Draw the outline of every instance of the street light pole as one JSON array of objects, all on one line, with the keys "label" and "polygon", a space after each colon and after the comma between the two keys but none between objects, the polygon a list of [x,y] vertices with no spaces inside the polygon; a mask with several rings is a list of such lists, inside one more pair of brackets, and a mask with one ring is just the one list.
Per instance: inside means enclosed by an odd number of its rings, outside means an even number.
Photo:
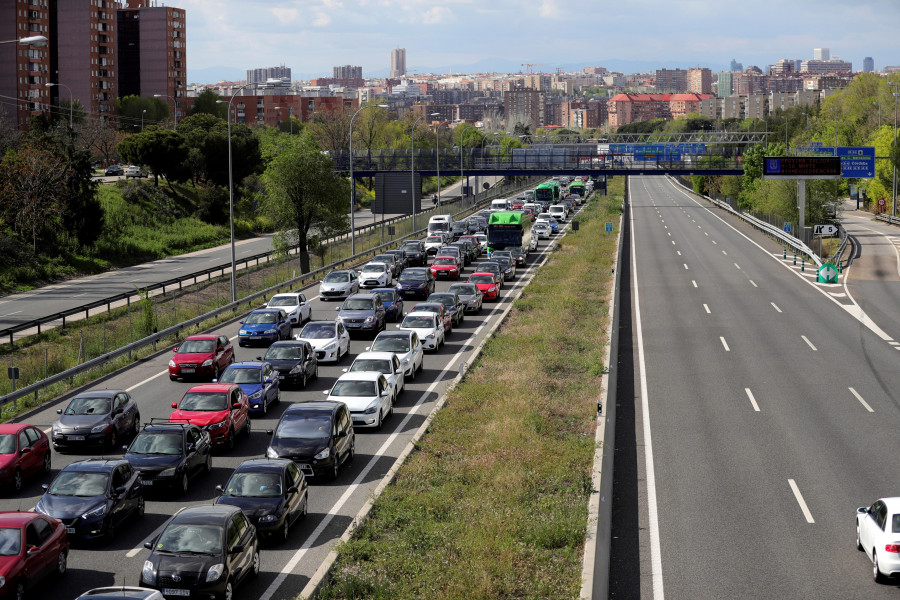
[{"label": "street light pole", "polygon": [[[435,153],[436,161],[437,183],[437,208],[438,214],[440,214],[441,200],[441,192],[440,169],[439,144],[438,130],[437,125],[435,128]],[[440,116],[440,113],[430,113],[430,117]]]},{"label": "street light pole", "polygon": [[355,118],[359,113],[368,108],[388,108],[388,105],[364,105],[355,111],[351,117],[350,121],[349,142],[350,175],[351,183],[351,205],[350,209],[351,233],[351,255],[355,255],[355,237],[354,218],[356,203],[356,191],[355,178],[353,172],[353,146],[352,142],[353,126],[353,122]]},{"label": "street light pole", "polygon": [[9,40],[4,40],[0,41],[0,44],[16,43],[29,46],[38,47],[42,47],[46,46],[48,42],[48,38],[39,34],[38,36],[33,36]]},{"label": "street light pole", "polygon": [[173,117],[174,121],[173,130],[177,130],[177,104],[175,99],[168,95],[164,94],[154,94],[153,96],[158,98],[162,97],[166,97],[167,99],[172,100],[173,106]]},{"label": "street light pole", "polygon": [[144,114],[147,112],[146,109],[144,109],[142,110],[141,119],[141,132],[143,131],[144,125]]},{"label": "street light pole", "polygon": [[73,93],[70,87],[65,84],[57,83],[46,83],[45,86],[48,87],[55,87],[60,86],[64,87],[69,91],[70,95],[70,113],[69,126],[71,130],[73,126],[73,110],[74,98]]},{"label": "street light pole", "polygon": [[[893,197],[893,216],[896,216],[897,212],[897,196],[898,192],[897,183],[897,168],[895,163],[893,169],[893,183],[892,187]],[[894,129],[894,145],[896,148],[897,142],[897,111],[898,97],[900,97],[900,93],[894,91],[893,95],[895,100]]]},{"label": "street light pole", "polygon": [[411,133],[411,189],[412,202],[411,206],[412,212],[412,233],[415,233],[416,229],[416,215],[415,190],[415,180],[414,157],[414,140],[415,128],[419,121],[424,118],[424,114],[416,118],[412,126]]}]

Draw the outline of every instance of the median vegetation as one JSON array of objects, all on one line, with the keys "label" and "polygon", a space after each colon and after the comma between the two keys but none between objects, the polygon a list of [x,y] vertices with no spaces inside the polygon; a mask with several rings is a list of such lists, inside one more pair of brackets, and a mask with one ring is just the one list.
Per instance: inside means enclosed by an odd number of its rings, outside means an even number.
[{"label": "median vegetation", "polygon": [[622,179],[611,182],[609,197],[597,196],[579,218],[581,229],[566,236],[517,301],[501,329],[493,335],[463,381],[451,393],[426,434],[348,543],[340,544],[332,579],[318,597],[330,600],[409,598],[546,598],[555,600],[578,597],[594,447],[595,415],[601,380],[616,234],[603,231],[608,220],[618,225],[622,198]]}]

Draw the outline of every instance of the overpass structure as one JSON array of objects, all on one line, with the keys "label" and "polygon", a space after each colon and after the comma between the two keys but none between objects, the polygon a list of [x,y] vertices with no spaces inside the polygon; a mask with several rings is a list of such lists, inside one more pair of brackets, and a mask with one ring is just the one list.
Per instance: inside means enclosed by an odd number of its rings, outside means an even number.
[{"label": "overpass structure", "polygon": [[[413,169],[422,176],[435,176],[439,171],[447,175],[462,172],[469,176],[602,175],[743,175],[743,154],[748,148],[767,143],[768,132],[737,132],[705,131],[688,133],[607,134],[593,138],[547,142],[535,136],[520,136],[523,148],[513,148],[502,144],[476,148],[415,149],[414,157],[410,150],[382,149],[354,150],[352,158],[354,177],[372,177],[379,173],[408,172]],[[346,175],[350,170],[350,152],[345,150],[332,155],[336,171]]]}]

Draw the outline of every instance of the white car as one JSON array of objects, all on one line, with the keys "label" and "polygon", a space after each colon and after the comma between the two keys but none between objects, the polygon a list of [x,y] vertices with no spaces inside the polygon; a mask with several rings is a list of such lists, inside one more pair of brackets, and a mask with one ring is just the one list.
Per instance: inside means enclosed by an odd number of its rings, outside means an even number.
[{"label": "white car", "polygon": [[475,236],[480,244],[482,253],[487,252],[488,242],[487,235],[483,233],[476,233]]},{"label": "white car", "polygon": [[857,548],[866,553],[873,565],[873,579],[878,583],[884,583],[888,577],[894,577],[900,575],[900,497],[878,499],[869,507],[858,507],[856,516]]},{"label": "white car", "polygon": [[540,239],[549,239],[551,234],[551,227],[549,221],[544,219],[540,219],[536,221],[532,228],[532,232]]},{"label": "white car", "polygon": [[352,269],[346,270],[338,270],[332,271],[325,276],[320,285],[319,292],[320,297],[324,300],[346,298],[355,293],[359,293],[359,281],[358,274]]},{"label": "white car", "polygon": [[348,369],[344,370],[348,373],[370,371],[382,373],[387,380],[391,388],[393,403],[405,388],[405,371],[397,355],[392,352],[367,351],[359,354]]},{"label": "white car", "polygon": [[330,391],[323,391],[327,396],[327,400],[345,403],[349,409],[354,427],[371,427],[380,430],[384,420],[393,414],[393,405],[390,386],[386,378],[381,372],[362,372],[346,373],[340,376]]},{"label": "white car", "polygon": [[350,336],[343,324],[335,321],[309,321],[298,334],[294,336],[295,339],[309,342],[316,353],[318,362],[338,362],[349,352]]},{"label": "white car", "polygon": [[445,237],[438,235],[430,235],[426,237],[424,243],[427,256],[428,255],[432,255],[436,253],[439,248],[443,246],[445,242]]},{"label": "white car", "polygon": [[389,266],[381,262],[370,262],[363,266],[359,273],[359,287],[364,288],[387,287],[393,284],[393,277]]},{"label": "white car", "polygon": [[555,218],[559,222],[564,222],[566,218],[566,206],[559,204],[550,206],[548,211],[551,217]]},{"label": "white car", "polygon": [[424,363],[424,353],[423,346],[419,339],[418,334],[414,331],[383,331],[377,335],[371,346],[367,347],[365,351],[391,352],[395,354],[406,371],[405,376],[411,380],[415,379],[416,372],[421,371]]},{"label": "white car", "polygon": [[311,306],[304,294],[291,292],[273,295],[271,299],[267,302],[266,308],[277,308],[283,310],[287,315],[292,325],[300,325],[311,318]]},{"label": "white car", "polygon": [[126,167],[124,173],[125,178],[142,178],[147,176],[147,175],[140,166],[131,165]]},{"label": "white car", "polygon": [[439,314],[428,312],[410,312],[404,318],[402,322],[398,326],[399,330],[413,331],[417,334],[425,350],[430,349],[437,351],[445,342],[445,333],[443,321]]}]

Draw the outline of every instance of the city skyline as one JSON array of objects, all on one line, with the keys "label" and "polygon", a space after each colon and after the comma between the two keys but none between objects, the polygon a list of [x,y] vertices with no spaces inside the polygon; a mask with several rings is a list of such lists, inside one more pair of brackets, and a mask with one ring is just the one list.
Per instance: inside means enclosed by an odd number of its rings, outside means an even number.
[{"label": "city skyline", "polygon": [[603,65],[604,61],[625,60],[662,66],[675,62],[723,69],[733,57],[746,66],[755,65],[764,68],[780,59],[812,59],[814,48],[825,47],[860,71],[864,57],[874,57],[876,71],[887,65],[900,64],[900,54],[893,40],[892,24],[900,21],[900,4],[892,0],[867,0],[850,5],[834,0],[763,0],[751,4],[724,3],[704,0],[682,3],[642,0],[616,5],[600,4],[586,0],[539,0],[530,11],[517,2],[498,0],[488,7],[476,6],[469,0],[451,0],[437,4],[413,0],[362,0],[357,2],[326,0],[237,1],[177,0],[164,2],[187,10],[189,81],[198,80],[195,74],[220,69],[239,71],[275,64],[290,65],[298,75],[328,76],[336,64],[362,65],[364,74],[388,75],[392,48],[406,48],[408,73],[437,69],[460,72],[464,66],[494,62],[500,64],[545,63],[535,69],[553,71],[559,66],[576,63]]}]

